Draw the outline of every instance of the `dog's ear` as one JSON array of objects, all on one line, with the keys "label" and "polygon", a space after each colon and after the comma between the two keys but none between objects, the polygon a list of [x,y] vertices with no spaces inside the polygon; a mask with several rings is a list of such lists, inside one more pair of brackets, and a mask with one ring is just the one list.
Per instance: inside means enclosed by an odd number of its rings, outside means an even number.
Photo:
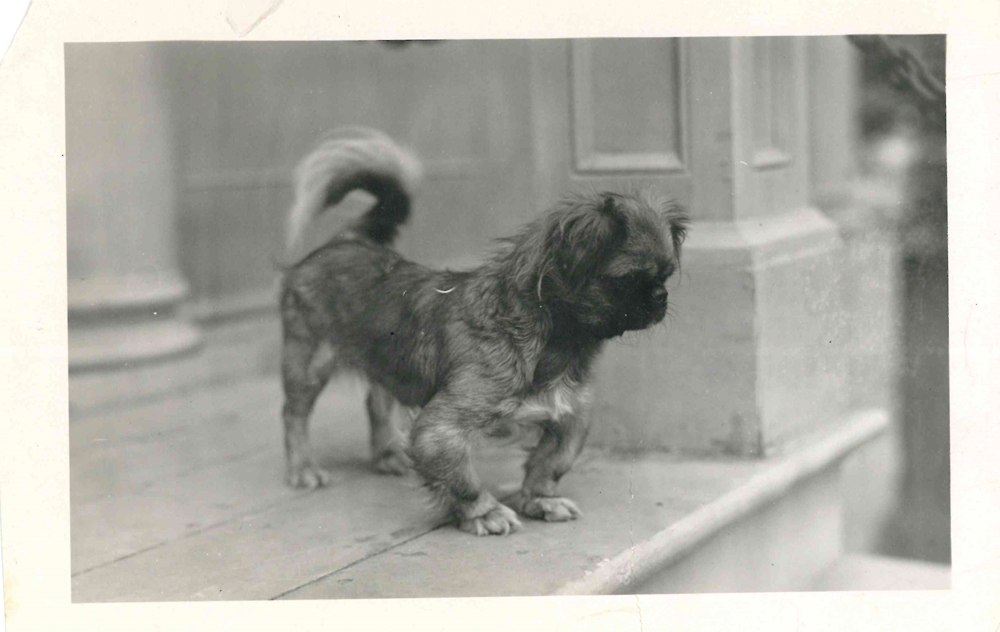
[{"label": "dog's ear", "polygon": [[677,258],[680,258],[681,247],[687,236],[690,220],[686,210],[678,203],[671,200],[661,204],[658,213],[663,224],[670,233],[673,249]]},{"label": "dog's ear", "polygon": [[530,224],[517,235],[505,240],[513,246],[508,259],[512,266],[512,283],[519,288],[537,295],[538,301],[544,301],[543,294],[544,287],[549,284],[548,279],[556,268],[555,253],[552,246],[555,227],[546,217]]},{"label": "dog's ear", "polygon": [[517,236],[508,240],[514,247],[509,259],[513,264],[513,281],[518,287],[531,290],[543,303],[556,294],[571,294],[598,273],[608,259],[624,241],[626,233],[626,219],[614,194],[566,197],[546,215],[530,225]]},{"label": "dog's ear", "polygon": [[557,227],[553,234],[553,249],[557,254],[559,269],[567,286],[571,289],[577,289],[600,271],[610,257],[624,244],[627,228],[627,220],[619,206],[620,202],[615,194],[607,193],[589,197],[571,199],[553,216]]}]

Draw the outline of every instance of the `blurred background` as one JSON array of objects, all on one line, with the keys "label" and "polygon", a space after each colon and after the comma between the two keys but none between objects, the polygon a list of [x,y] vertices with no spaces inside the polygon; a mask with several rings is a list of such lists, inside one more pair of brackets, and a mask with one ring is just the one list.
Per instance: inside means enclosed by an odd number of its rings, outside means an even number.
[{"label": "blurred background", "polygon": [[[681,284],[671,291],[678,313],[667,329],[641,341],[615,345],[601,362],[594,445],[632,453],[659,452],[693,458],[760,459],[795,449],[798,439],[837,425],[859,411],[876,409],[888,415],[891,430],[854,453],[845,464],[843,540],[847,550],[946,564],[950,561],[946,149],[943,121],[944,36],[895,36],[887,38],[706,38],[649,40],[70,44],[66,46],[67,165],[71,439],[80,420],[106,419],[141,402],[184,400],[188,394],[256,376],[277,376],[276,282],[280,266],[302,253],[282,252],[284,218],[292,200],[291,171],[326,129],[345,124],[377,127],[417,150],[428,176],[398,249],[428,265],[463,267],[477,263],[494,242],[546,208],[568,186],[615,187],[627,181],[671,194],[690,209],[693,221]],[[73,468],[95,447],[76,443],[70,458],[75,481],[98,477],[74,489],[109,487],[121,474]],[[313,230],[310,245],[318,245],[346,218],[372,202],[358,193]],[[97,516],[76,496],[73,515]],[[206,457],[200,453],[182,457],[185,467]]]},{"label": "blurred background", "polygon": [[[897,182],[901,194],[897,231],[899,245],[901,354],[897,366],[895,401],[898,408],[900,444],[906,465],[897,510],[884,532],[881,546],[886,553],[944,563],[950,563],[949,388],[947,191],[946,136],[942,122],[922,115],[912,91],[895,87],[892,67],[875,55],[861,56],[862,97],[859,110],[863,175]],[[946,38],[942,36],[893,36],[893,42],[910,49],[921,60],[930,75],[945,83]]]}]

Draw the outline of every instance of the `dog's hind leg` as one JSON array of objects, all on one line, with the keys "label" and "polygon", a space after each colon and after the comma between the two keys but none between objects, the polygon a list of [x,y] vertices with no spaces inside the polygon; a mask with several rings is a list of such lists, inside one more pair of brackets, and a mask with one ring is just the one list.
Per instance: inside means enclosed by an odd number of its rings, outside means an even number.
[{"label": "dog's hind leg", "polygon": [[292,487],[312,489],[330,483],[330,474],[315,464],[309,443],[309,418],[317,398],[337,367],[337,359],[333,347],[327,342],[318,342],[312,338],[300,316],[286,312],[284,322],[284,340],[282,362],[282,372],[285,400],[282,413],[284,426],[286,458],[286,483]]},{"label": "dog's hind leg", "polygon": [[409,470],[409,462],[404,449],[405,441],[393,418],[394,411],[399,412],[400,408],[391,393],[382,386],[372,383],[366,402],[370,425],[370,437],[373,468],[380,473],[398,475],[405,475]]}]

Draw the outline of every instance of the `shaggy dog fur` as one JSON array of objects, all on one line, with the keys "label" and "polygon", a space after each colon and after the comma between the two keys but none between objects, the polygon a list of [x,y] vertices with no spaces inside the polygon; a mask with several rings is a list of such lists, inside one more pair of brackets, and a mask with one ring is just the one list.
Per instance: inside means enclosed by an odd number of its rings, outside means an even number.
[{"label": "shaggy dog fur", "polygon": [[[385,136],[371,130],[351,129],[330,134],[299,167],[296,202],[289,220],[290,243],[296,244],[313,219],[356,189],[368,190],[378,202],[345,230],[286,271],[282,286],[284,419],[288,484],[309,489],[327,483],[330,476],[314,462],[308,446],[308,419],[317,396],[334,373],[347,371],[364,375],[371,386],[367,401],[376,469],[402,474],[411,464],[437,499],[447,507],[460,529],[478,535],[510,533],[520,527],[517,514],[552,521],[573,520],[582,514],[571,500],[557,496],[556,486],[581,450],[588,432],[588,378],[591,365],[606,340],[661,322],[667,310],[666,282],[677,267],[688,220],[677,204],[652,200],[640,194],[611,192],[569,196],[513,237],[483,266],[467,272],[436,271],[406,260],[388,246],[409,214],[412,191],[419,176],[419,162]],[[501,436],[524,424],[540,429],[540,439],[526,461],[522,489],[501,503],[483,488],[470,462],[470,447],[477,436]],[[397,404],[418,410],[407,447],[392,427],[391,412]]]}]

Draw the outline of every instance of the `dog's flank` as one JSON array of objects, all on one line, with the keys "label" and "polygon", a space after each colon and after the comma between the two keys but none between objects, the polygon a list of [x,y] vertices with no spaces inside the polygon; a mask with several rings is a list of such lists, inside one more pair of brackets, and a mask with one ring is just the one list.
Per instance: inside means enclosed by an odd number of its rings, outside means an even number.
[{"label": "dog's flank", "polygon": [[[676,267],[687,221],[678,206],[652,203],[640,195],[612,193],[570,197],[510,239],[485,265],[467,272],[436,271],[406,260],[387,247],[407,216],[417,168],[413,158],[380,133],[356,130],[333,134],[302,164],[290,226],[294,242],[312,219],[357,187],[371,192],[378,200],[368,212],[285,273],[282,294],[284,336],[283,375],[286,398],[284,413],[289,484],[305,487],[323,485],[328,478],[308,454],[307,423],[314,401],[330,377],[339,371],[359,372],[370,380],[369,412],[376,469],[400,474],[409,461],[463,530],[481,535],[509,533],[520,526],[515,514],[483,489],[470,463],[471,445],[478,436],[503,436],[506,424],[535,424],[541,438],[526,462],[524,485],[507,503],[526,517],[564,521],[581,515],[573,502],[555,496],[556,482],[568,471],[584,443],[588,427],[586,385],[591,364],[605,340],[661,321],[667,309],[665,282]],[[407,449],[388,421],[399,404],[418,409]]]}]

